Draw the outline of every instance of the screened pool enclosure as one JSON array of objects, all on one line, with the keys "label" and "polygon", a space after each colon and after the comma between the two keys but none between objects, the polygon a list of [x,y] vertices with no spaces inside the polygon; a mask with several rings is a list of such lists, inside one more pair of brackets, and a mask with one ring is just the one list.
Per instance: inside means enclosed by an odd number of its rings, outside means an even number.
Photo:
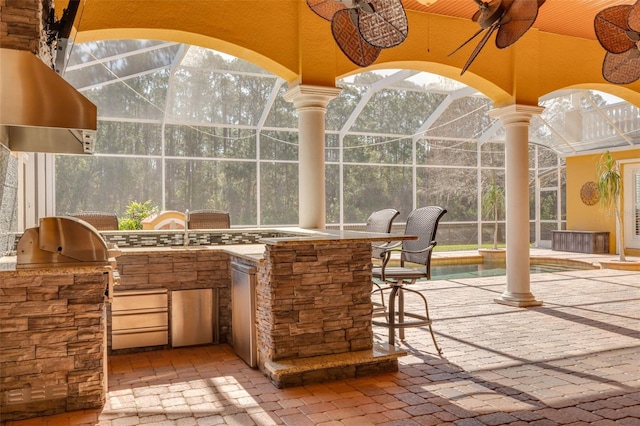
[{"label": "screened pool enclosure", "polygon": [[[150,40],[113,40],[73,45],[64,78],[98,106],[99,121],[95,156],[55,155],[54,207],[57,215],[84,210],[110,211],[122,216],[129,202],[149,200],[161,210],[216,208],[230,211],[232,227],[264,227],[298,225],[298,137],[296,108],[282,97],[288,87],[285,81],[250,63],[215,51],[188,45]],[[491,242],[496,218],[482,206],[483,193],[493,186],[504,188],[505,156],[504,135],[500,122],[486,114],[493,107],[490,100],[472,88],[446,78],[423,72],[395,69],[360,73],[336,82],[342,93],[327,106],[325,145],[327,226],[359,230],[373,210],[392,207],[402,212],[396,223],[401,224],[414,207],[435,204],[448,208],[438,235],[447,244],[478,244]],[[550,230],[563,229],[565,220],[564,157],[604,146],[624,146],[625,126],[590,128],[596,121],[584,117],[607,117],[622,111],[637,116],[637,108],[601,92],[575,91],[551,94],[540,102],[546,110],[532,121],[530,132],[530,241],[541,244],[550,238]],[[500,209],[497,219],[503,235],[504,209]],[[576,126],[575,111],[579,111],[581,125]]]}]

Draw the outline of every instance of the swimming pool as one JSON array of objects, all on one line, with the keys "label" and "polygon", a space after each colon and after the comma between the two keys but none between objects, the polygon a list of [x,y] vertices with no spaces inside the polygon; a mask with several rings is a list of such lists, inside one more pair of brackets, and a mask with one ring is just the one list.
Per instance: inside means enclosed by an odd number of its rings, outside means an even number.
[{"label": "swimming pool", "polygon": [[[502,276],[506,275],[506,268],[504,263],[472,263],[468,264],[440,265],[432,264],[431,275],[432,280],[472,278],[498,276]],[[592,265],[580,262],[565,262],[561,263],[555,262],[531,262],[530,269],[530,274],[560,272],[574,270],[581,270],[596,269]]]}]

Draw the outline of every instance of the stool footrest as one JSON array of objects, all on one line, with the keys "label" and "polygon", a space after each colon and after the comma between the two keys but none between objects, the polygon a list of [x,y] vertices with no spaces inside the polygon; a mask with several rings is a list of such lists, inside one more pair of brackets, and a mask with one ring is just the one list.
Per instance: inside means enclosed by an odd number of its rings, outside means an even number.
[{"label": "stool footrest", "polygon": [[[432,327],[432,321],[429,316],[428,309],[428,303],[426,297],[420,292],[395,283],[386,283],[390,286],[384,288],[380,286],[371,294],[379,292],[383,296],[382,303],[373,303],[372,325],[384,327],[388,329],[388,343],[394,346],[396,329],[398,328],[401,340],[404,340],[404,328],[428,326],[435,347],[440,355],[442,351],[438,345],[435,338]],[[404,292],[416,294],[424,305],[424,315],[412,312],[406,312],[404,304]],[[386,309],[384,309],[384,290],[389,290],[389,297]],[[398,308],[396,312],[396,297],[398,300]]]},{"label": "stool footrest", "polygon": [[[372,320],[372,324],[379,326],[388,327],[393,326],[393,328],[404,328],[426,326],[431,325],[432,321],[426,317],[422,315],[411,313],[405,312],[403,316],[413,318],[420,321],[412,321],[394,322],[392,326],[388,319],[385,321]],[[374,318],[379,317],[386,316],[386,314],[381,314],[377,315],[374,315]]]}]

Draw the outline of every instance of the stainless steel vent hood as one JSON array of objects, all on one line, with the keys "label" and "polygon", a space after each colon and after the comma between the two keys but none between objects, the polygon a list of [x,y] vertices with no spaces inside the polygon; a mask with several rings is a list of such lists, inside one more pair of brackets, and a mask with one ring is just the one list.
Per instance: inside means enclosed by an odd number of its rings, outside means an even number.
[{"label": "stainless steel vent hood", "polygon": [[97,107],[33,54],[27,51],[0,48],[0,131],[4,131],[4,138],[8,140],[8,146],[11,151],[42,152],[76,154],[93,154],[97,126]]}]

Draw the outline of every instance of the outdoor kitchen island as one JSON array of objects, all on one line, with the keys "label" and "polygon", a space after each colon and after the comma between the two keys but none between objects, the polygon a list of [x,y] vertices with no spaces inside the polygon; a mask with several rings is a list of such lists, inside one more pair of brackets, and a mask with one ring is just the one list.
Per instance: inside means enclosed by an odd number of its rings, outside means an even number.
[{"label": "outdoor kitchen island", "polygon": [[[405,354],[387,346],[374,345],[372,325],[371,280],[371,243],[416,237],[348,231],[318,230],[284,236],[263,237],[251,244],[193,245],[175,245],[160,247],[121,248],[122,255],[117,259],[121,282],[115,293],[165,287],[170,292],[193,289],[212,288],[216,291],[219,340],[234,345],[231,327],[233,315],[251,315],[249,307],[241,312],[231,312],[231,263],[241,263],[255,268],[255,324],[257,367],[279,388],[398,370],[398,357]],[[203,240],[199,234],[194,240]]]},{"label": "outdoor kitchen island", "polygon": [[[104,231],[94,241],[93,248],[104,238],[108,246],[114,242],[123,245],[110,251],[104,264],[83,263],[42,265],[37,267],[20,268],[20,256],[5,256],[0,259],[0,400],[2,407],[0,422],[103,406],[107,389],[106,357],[123,351],[127,353],[158,349],[172,350],[171,327],[165,327],[166,339],[156,346],[139,338],[140,346],[113,351],[113,319],[111,298],[127,292],[149,293],[171,300],[174,292],[209,289],[217,294],[217,321],[218,339],[213,344],[226,342],[233,346],[232,315],[251,316],[250,306],[231,311],[232,264],[242,264],[255,268],[255,305],[256,365],[278,388],[393,371],[397,371],[400,350],[373,344],[371,290],[371,242],[414,238],[398,235],[334,231],[278,232],[230,229],[213,231],[193,230],[188,240],[192,245],[184,246],[183,231]],[[170,303],[164,313],[153,312],[151,316],[172,318]],[[105,290],[110,289],[115,274],[120,282],[105,298]]]}]

